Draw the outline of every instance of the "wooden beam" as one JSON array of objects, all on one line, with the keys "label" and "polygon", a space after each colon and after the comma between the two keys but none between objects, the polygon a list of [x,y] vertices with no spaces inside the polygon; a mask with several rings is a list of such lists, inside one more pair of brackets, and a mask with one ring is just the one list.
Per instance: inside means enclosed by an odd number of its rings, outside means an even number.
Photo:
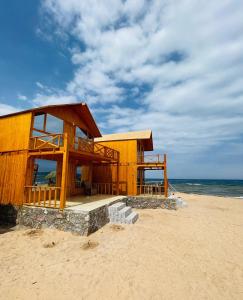
[{"label": "wooden beam", "polygon": [[167,170],[167,161],[166,154],[164,154],[164,195],[167,199],[168,195],[168,185]]},{"label": "wooden beam", "polygon": [[64,133],[64,151],[63,155],[62,172],[61,186],[60,203],[60,209],[64,210],[66,203],[67,183],[68,175],[68,162],[69,154],[68,143],[68,139],[67,134]]},{"label": "wooden beam", "polygon": [[47,134],[48,135],[52,133],[48,132],[45,130],[38,129],[33,127],[32,130],[35,131],[45,134]]},{"label": "wooden beam", "polygon": [[83,129],[89,133],[90,131],[90,130],[86,124],[87,123],[84,123],[80,116],[73,110],[72,109],[68,110],[68,112],[64,110],[61,108],[47,108],[46,111],[50,114],[65,121],[70,123],[70,124],[78,126],[81,129]]},{"label": "wooden beam", "polygon": [[44,115],[43,129],[44,132],[46,132],[47,116],[46,112]]},{"label": "wooden beam", "polygon": [[117,173],[117,177],[116,188],[117,192],[116,190],[117,195],[119,195],[119,188],[120,182],[118,181],[120,181],[119,177],[120,179],[119,174],[119,162],[118,160],[117,167],[117,171],[116,169]]}]

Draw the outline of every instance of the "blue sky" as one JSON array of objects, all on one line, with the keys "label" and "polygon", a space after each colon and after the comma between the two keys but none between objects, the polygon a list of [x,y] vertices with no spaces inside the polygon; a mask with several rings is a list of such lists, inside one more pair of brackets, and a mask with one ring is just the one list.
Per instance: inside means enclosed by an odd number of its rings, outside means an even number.
[{"label": "blue sky", "polygon": [[152,128],[156,152],[168,153],[169,173],[170,178],[228,178],[243,179],[243,34],[243,1],[216,0],[209,2],[189,0],[176,1],[168,0],[110,0],[96,1],[62,0],[24,1],[2,0],[0,4],[0,114],[6,114],[14,111],[42,105],[83,101],[88,103],[102,132],[106,133]]}]

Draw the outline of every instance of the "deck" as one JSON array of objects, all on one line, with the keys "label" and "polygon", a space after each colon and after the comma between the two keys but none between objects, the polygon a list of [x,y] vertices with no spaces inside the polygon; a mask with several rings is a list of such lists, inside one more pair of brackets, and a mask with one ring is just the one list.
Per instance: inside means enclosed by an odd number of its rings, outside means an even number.
[{"label": "deck", "polygon": [[160,154],[154,154],[152,155],[142,155],[138,156],[137,167],[141,169],[156,170],[162,170],[165,168],[166,160],[165,156]]},{"label": "deck", "polygon": [[[71,142],[69,141],[67,143],[70,154],[74,156],[80,156],[87,157],[85,158],[99,161],[118,162],[119,160],[119,152],[113,149],[95,142],[91,139],[82,138],[76,136]],[[67,134],[63,134],[47,134],[39,136],[34,136],[30,138],[29,151],[30,155],[34,156],[38,156],[42,155],[49,156],[61,154],[65,151],[65,139],[69,140]]]}]

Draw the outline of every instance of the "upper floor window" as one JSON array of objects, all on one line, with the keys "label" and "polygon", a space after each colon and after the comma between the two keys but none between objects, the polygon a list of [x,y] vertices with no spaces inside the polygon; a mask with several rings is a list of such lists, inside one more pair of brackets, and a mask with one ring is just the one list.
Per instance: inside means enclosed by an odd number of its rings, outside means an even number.
[{"label": "upper floor window", "polygon": [[82,138],[87,139],[89,138],[87,134],[82,130],[80,128],[76,126],[76,129],[75,136],[78,137]]},{"label": "upper floor window", "polygon": [[34,115],[33,128],[33,135],[35,136],[51,134],[56,133],[63,133],[63,120],[60,119],[48,114],[43,113],[43,114]]}]

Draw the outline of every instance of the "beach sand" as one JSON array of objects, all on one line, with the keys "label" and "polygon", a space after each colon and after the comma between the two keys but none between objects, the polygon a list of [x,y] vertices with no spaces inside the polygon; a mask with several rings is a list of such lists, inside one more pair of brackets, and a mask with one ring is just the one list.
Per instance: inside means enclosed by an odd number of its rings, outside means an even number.
[{"label": "beach sand", "polygon": [[193,195],[179,194],[187,201],[188,207],[172,211],[159,209],[155,210],[138,210],[140,217],[135,225],[116,226],[108,224],[100,230],[88,237],[82,237],[68,233],[48,229],[39,231],[31,230],[20,230],[0,234],[0,299],[8,300],[15,299],[107,299],[239,299],[243,299],[243,201],[238,199]]}]

